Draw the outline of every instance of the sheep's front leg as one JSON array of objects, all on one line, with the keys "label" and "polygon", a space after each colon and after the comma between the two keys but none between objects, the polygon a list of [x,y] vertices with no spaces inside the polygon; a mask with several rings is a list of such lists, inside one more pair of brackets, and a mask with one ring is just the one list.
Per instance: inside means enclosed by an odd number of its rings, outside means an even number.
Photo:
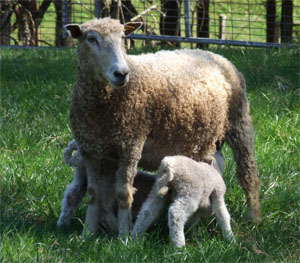
[{"label": "sheep's front leg", "polygon": [[85,167],[86,166],[83,165],[76,167],[74,169],[74,178],[72,182],[67,186],[62,202],[62,207],[60,215],[56,225],[59,227],[64,227],[64,226],[68,227],[70,224],[71,219],[72,215],[73,212],[81,201],[85,194],[87,189],[87,180]]},{"label": "sheep's front leg", "polygon": [[117,168],[117,164],[109,160],[103,159],[101,163],[102,167],[102,173],[100,179],[100,186],[101,198],[100,203],[99,216],[100,224],[109,235],[114,235],[118,233],[118,225],[117,218],[115,214],[114,205],[116,204],[115,181],[115,175]]},{"label": "sheep's front leg", "polygon": [[140,158],[140,154],[132,158],[120,159],[119,164],[119,168],[116,173],[116,193],[119,207],[118,210],[118,227],[120,236],[129,234],[131,227],[131,221],[132,223],[131,214],[131,207],[133,200],[133,196],[134,192],[133,183],[134,177],[137,172],[137,165]]},{"label": "sheep's front leg", "polygon": [[99,212],[101,195],[100,186],[100,182],[101,168],[100,161],[93,159],[86,158],[85,160],[87,176],[87,182],[88,202],[88,206],[86,214],[85,224],[88,231],[94,234],[97,234],[99,229]]},{"label": "sheep's front leg", "polygon": [[122,166],[118,169],[117,173],[117,180],[116,189],[118,204],[119,205],[118,212],[118,223],[119,235],[128,235],[131,228],[131,207],[133,200],[134,189],[133,186],[133,178],[137,171],[137,161],[127,166]]}]

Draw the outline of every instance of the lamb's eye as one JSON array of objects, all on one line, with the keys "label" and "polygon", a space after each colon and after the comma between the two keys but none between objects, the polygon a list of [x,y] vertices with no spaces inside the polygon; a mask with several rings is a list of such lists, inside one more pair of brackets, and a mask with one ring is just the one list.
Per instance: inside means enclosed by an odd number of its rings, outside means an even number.
[{"label": "lamb's eye", "polygon": [[87,39],[90,43],[97,42],[96,38],[92,36],[89,36]]}]

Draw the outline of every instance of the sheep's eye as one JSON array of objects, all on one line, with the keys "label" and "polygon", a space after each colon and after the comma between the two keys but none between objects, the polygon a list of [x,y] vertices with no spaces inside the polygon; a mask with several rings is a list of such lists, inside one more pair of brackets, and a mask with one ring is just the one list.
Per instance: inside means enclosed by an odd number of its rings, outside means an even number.
[{"label": "sheep's eye", "polygon": [[97,42],[96,38],[91,36],[86,39],[91,43],[96,42]]}]

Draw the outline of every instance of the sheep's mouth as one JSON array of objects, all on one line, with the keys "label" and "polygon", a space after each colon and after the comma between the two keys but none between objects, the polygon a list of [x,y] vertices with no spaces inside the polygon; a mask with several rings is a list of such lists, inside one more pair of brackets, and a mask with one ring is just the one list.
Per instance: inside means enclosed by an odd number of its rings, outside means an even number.
[{"label": "sheep's mouth", "polygon": [[127,77],[123,80],[118,80],[120,81],[116,80],[109,80],[110,84],[114,87],[121,87],[128,83],[129,79],[129,76],[125,76]]}]

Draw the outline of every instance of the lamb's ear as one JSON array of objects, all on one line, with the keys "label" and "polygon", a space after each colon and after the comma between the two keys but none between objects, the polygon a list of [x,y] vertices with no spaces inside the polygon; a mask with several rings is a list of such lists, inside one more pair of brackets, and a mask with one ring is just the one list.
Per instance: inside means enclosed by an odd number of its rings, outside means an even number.
[{"label": "lamb's ear", "polygon": [[129,22],[125,24],[124,27],[124,32],[126,36],[132,33],[137,30],[142,26],[142,22]]},{"label": "lamb's ear", "polygon": [[65,26],[66,30],[69,30],[71,34],[72,37],[76,39],[80,37],[82,34],[82,32],[80,26],[77,24],[68,24]]}]

